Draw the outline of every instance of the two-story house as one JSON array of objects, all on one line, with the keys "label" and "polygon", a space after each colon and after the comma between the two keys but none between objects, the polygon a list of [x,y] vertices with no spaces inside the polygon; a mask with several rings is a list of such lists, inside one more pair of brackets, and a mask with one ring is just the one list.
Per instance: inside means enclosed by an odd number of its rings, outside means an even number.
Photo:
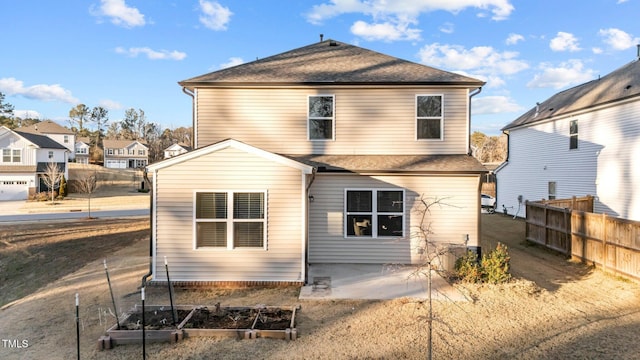
[{"label": "two-story house", "polygon": [[164,159],[166,159],[186,153],[192,150],[191,146],[188,145],[183,143],[175,143],[167,147],[164,151]]},{"label": "two-story house", "polygon": [[526,217],[525,206],[518,201],[567,198],[589,195],[594,195],[594,211],[640,222],[640,61],[637,59],[602,77],[560,92],[538,104],[502,129],[509,136],[508,159],[497,170],[497,198],[499,210],[504,205],[508,213]]},{"label": "two-story house", "polygon": [[0,126],[0,200],[26,200],[31,195],[41,191],[46,191],[46,185],[42,179],[49,163],[55,163],[68,180],[68,169],[67,165],[69,150],[64,146],[47,136],[13,130]]},{"label": "two-story house", "polygon": [[75,144],[75,162],[81,164],[90,164],[90,153],[91,143],[90,138],[86,137],[77,137]]},{"label": "two-story house", "polygon": [[76,136],[73,131],[62,126],[51,120],[45,120],[34,124],[16,129],[17,131],[41,135],[47,136],[67,148],[69,152],[69,160],[74,162]]},{"label": "two-story house", "polygon": [[104,166],[108,168],[128,169],[131,168],[144,168],[148,163],[148,148],[145,141],[141,140],[111,140],[105,139],[103,141],[104,157]]},{"label": "two-story house", "polygon": [[[420,237],[428,232],[429,241],[479,246],[481,176],[487,170],[469,154],[470,103],[484,82],[332,40],[328,40],[179,82],[194,100],[195,151],[147,166],[153,177],[152,244],[154,281],[166,281],[162,258],[171,258],[173,282],[305,283],[308,267],[314,264],[414,264],[424,261],[425,246]],[[438,203],[426,211],[423,205]]]}]

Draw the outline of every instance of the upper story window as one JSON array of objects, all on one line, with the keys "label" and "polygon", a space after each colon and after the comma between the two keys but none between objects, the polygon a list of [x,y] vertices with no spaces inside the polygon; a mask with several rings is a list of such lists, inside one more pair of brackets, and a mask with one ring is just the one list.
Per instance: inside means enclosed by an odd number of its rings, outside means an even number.
[{"label": "upper story window", "polygon": [[145,154],[145,150],[143,149],[139,149],[138,151],[138,155],[144,156]]},{"label": "upper story window", "polygon": [[308,134],[309,140],[334,140],[335,117],[334,119],[335,107],[334,105],[335,95],[312,95],[308,97]]},{"label": "upper story window", "polygon": [[107,154],[109,155],[113,155],[114,153],[114,149],[110,148],[107,149]]},{"label": "upper story window", "polygon": [[6,148],[2,149],[2,162],[5,163],[20,163],[21,161],[21,149],[17,149]]},{"label": "upper story window", "polygon": [[68,135],[64,135],[64,143],[68,143],[69,141],[69,137]]},{"label": "upper story window", "polygon": [[196,192],[195,197],[195,242],[196,248],[206,247],[215,248],[225,248],[230,250],[236,248],[259,248],[266,249],[266,192],[237,192],[228,191],[224,192]]},{"label": "upper story window", "polygon": [[85,147],[80,147],[76,148],[76,153],[79,154],[87,154],[87,150],[89,150]]},{"label": "upper story window", "polygon": [[365,189],[347,189],[345,193],[345,236],[350,237],[369,237],[373,238],[382,237],[400,237],[404,236],[404,190],[386,189],[373,190]]},{"label": "upper story window", "polygon": [[443,140],[443,95],[416,95],[416,129],[417,139],[422,140]]},{"label": "upper story window", "polygon": [[571,120],[570,123],[570,145],[569,149],[577,149],[578,147],[578,120]]},{"label": "upper story window", "polygon": [[135,155],[135,149],[129,149],[128,151],[128,155]]},{"label": "upper story window", "polygon": [[48,157],[49,159],[53,159],[54,155],[54,152],[53,151],[49,151],[48,153]]},{"label": "upper story window", "polygon": [[118,155],[123,155],[124,153],[124,149],[118,149]]}]

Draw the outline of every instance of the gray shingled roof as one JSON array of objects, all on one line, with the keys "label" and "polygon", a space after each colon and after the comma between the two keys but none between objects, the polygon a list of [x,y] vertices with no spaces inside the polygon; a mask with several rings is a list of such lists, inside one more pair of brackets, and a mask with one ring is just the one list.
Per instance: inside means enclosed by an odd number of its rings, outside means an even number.
[{"label": "gray shingled roof", "polygon": [[484,82],[476,79],[430,67],[333,40],[323,41],[265,58],[181,81],[179,84],[188,88],[224,85],[324,84],[367,84],[406,85],[410,84],[431,85],[453,85],[475,87],[483,86]]},{"label": "gray shingled roof", "polygon": [[600,78],[560,92],[534,107],[506,126],[501,130],[508,130],[516,127],[523,126],[549,119],[556,116],[570,114],[570,113],[635,97],[640,96],[640,60],[635,60]]},{"label": "gray shingled roof", "polygon": [[391,173],[395,172],[440,173],[480,173],[487,172],[487,169],[476,159],[471,156],[465,155],[282,155],[300,162],[317,168],[319,172],[353,172],[357,173],[366,172],[386,172]]},{"label": "gray shingled roof", "polygon": [[19,128],[15,130],[29,133],[40,134],[69,134],[73,135],[74,132],[50,120],[46,120],[24,127]]},{"label": "gray shingled roof", "polygon": [[34,134],[26,132],[14,130],[15,133],[23,137],[34,144],[41,148],[52,149],[62,149],[67,150],[67,148],[61,144],[54,140],[44,135]]},{"label": "gray shingled roof", "polygon": [[104,139],[103,142],[103,147],[106,148],[112,148],[116,149],[125,148],[137,142],[145,146],[147,146],[147,144],[145,140],[120,140]]}]

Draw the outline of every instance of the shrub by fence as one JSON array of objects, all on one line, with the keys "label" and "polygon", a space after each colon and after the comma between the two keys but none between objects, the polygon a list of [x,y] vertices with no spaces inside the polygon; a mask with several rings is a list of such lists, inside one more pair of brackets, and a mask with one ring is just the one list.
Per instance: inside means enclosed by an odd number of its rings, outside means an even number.
[{"label": "shrub by fence", "polygon": [[572,257],[595,265],[608,272],[640,280],[640,222],[612,217],[605,214],[597,214],[587,211],[557,207],[556,204],[578,204],[575,199],[559,200],[552,205],[548,201],[542,202],[527,202],[526,235],[527,240],[550,248]]}]

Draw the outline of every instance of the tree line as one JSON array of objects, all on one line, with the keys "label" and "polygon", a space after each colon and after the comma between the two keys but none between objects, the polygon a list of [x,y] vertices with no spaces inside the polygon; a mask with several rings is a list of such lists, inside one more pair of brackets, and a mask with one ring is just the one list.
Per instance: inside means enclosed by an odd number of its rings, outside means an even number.
[{"label": "tree line", "polygon": [[[109,121],[109,111],[103,107],[97,106],[92,108],[84,104],[79,104],[70,109],[67,128],[74,132],[76,136],[89,138],[91,147],[90,156],[92,162],[101,162],[103,158],[103,140],[137,140],[145,143],[149,150],[149,164],[163,159],[164,149],[175,143],[182,143],[190,146],[192,138],[192,132],[191,127],[179,127],[175,129],[162,129],[159,124],[148,121],[144,110],[131,108],[126,110],[124,118],[118,121]],[[14,116],[14,107],[5,101],[5,95],[0,92],[0,125],[13,129],[32,125],[43,120],[28,117],[22,118]]]}]

